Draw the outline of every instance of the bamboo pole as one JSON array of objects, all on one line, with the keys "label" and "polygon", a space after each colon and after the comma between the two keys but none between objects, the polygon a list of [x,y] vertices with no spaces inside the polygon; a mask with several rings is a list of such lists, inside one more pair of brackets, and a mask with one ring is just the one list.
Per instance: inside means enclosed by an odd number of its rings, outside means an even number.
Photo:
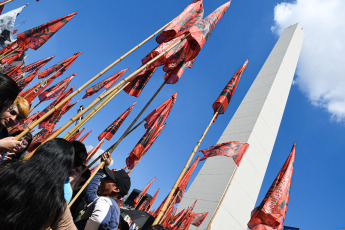
[{"label": "bamboo pole", "polygon": [[[100,95],[91,103],[85,108],[67,122],[46,139],[42,144],[50,140],[55,138],[84,114],[100,101],[107,96],[106,100],[112,96],[113,95],[108,95],[114,93],[118,93],[120,92],[119,88],[120,88],[128,82],[130,82],[135,76],[137,74],[157,60],[166,53],[168,52],[176,46],[180,44],[185,38],[189,36],[189,34],[183,38],[170,47],[160,54],[145,64],[140,67],[135,71],[116,85],[112,87],[112,88]],[[33,151],[25,157],[24,160],[27,160],[31,158],[35,151]],[[15,139],[23,134],[30,126],[30,124],[21,134],[15,137]],[[46,116],[44,114],[38,121],[44,117]],[[51,111],[54,110],[55,106],[53,109],[49,111],[46,115]]]},{"label": "bamboo pole", "polygon": [[140,202],[143,198],[145,196],[141,196],[141,197],[138,202],[134,208],[135,209],[136,209]]},{"label": "bamboo pole", "polygon": [[172,22],[169,22],[164,26],[147,38],[122,56],[112,63],[107,67],[100,72],[85,83],[79,88],[59,103],[52,109],[39,119],[34,122],[27,127],[23,132],[13,139],[18,140],[40,123],[45,119],[48,117],[70,99],[80,92],[90,84],[97,79],[114,66],[134,51],[140,47],[166,27]]},{"label": "bamboo pole", "polygon": [[[95,151],[96,151],[99,146],[100,146],[103,141],[104,141],[105,137],[104,138],[103,137],[101,141],[98,141],[100,142],[96,145],[97,146],[93,148],[92,151],[91,153],[90,151],[90,153],[87,157],[86,161],[88,161],[91,157],[94,152]],[[81,175],[86,171],[86,170],[82,172]]]},{"label": "bamboo pole", "polygon": [[[144,112],[147,108],[152,102],[165,85],[166,85],[167,81],[164,81],[163,83],[147,103],[141,111],[133,121],[117,142],[107,149],[105,152],[110,152],[110,154],[113,152],[123,139],[127,136],[141,124],[145,121],[143,120],[137,125],[132,129],[131,129],[133,126]],[[89,168],[102,157],[100,155],[90,164],[86,167]],[[131,172],[130,170],[129,174]]]},{"label": "bamboo pole", "polygon": [[36,104],[30,111],[30,113],[39,105],[43,102],[42,101],[38,101],[40,102]]},{"label": "bamboo pole", "polygon": [[20,47],[17,47],[17,48],[9,52],[2,54],[2,56],[0,56],[0,61],[6,58],[12,54],[20,49]]},{"label": "bamboo pole", "polygon": [[236,168],[228,185],[227,186],[227,187],[215,211],[206,229],[207,230],[209,230],[211,226],[213,219],[214,221],[215,216],[217,213],[224,199],[231,184],[235,174],[238,168],[237,166]]},{"label": "bamboo pole", "polygon": [[69,209],[71,207],[76,200],[84,190],[86,187],[88,185],[95,175],[100,169],[101,168],[105,165],[105,162],[101,162],[101,163],[95,170],[90,177],[85,183],[82,187],[70,202],[68,205]]},{"label": "bamboo pole", "polygon": [[8,0],[8,1],[1,3],[0,2],[0,6],[4,5],[10,2],[15,1],[13,0]]},{"label": "bamboo pole", "polygon": [[177,187],[188,168],[196,152],[205,136],[213,122],[218,115],[220,110],[222,107],[221,105],[216,112],[214,114],[211,120],[193,150],[181,173],[176,181],[167,198],[162,208],[158,214],[153,224],[154,225],[159,224],[161,221],[162,217],[167,209],[167,207],[173,195],[177,188]]}]

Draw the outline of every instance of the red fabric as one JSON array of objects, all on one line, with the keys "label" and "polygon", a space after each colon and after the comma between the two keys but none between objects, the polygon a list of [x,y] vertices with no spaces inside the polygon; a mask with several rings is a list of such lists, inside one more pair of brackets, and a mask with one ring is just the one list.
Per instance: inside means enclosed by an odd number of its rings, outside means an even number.
[{"label": "red fabric", "polygon": [[179,62],[179,63],[175,68],[171,69],[167,68],[169,67],[164,67],[163,70],[167,72],[164,77],[164,78],[168,85],[169,84],[175,84],[181,77],[187,67],[191,68],[194,62],[194,60],[186,62],[183,61]]},{"label": "red fabric", "polygon": [[192,212],[195,206],[196,202],[197,201],[195,201],[192,206],[187,209],[184,214],[180,216],[178,220],[173,222],[169,227],[173,230],[187,230],[189,228],[192,218]]},{"label": "red fabric", "polygon": [[22,68],[24,64],[25,63],[21,63],[21,64],[14,67],[9,71],[6,72],[6,76],[7,75],[13,79],[14,81],[18,81],[16,80],[19,79],[22,75],[21,76],[22,72]]},{"label": "red fabric", "polygon": [[200,158],[200,156],[197,156],[197,157],[193,163],[185,173],[182,178],[177,188],[180,189],[184,189],[186,188],[191,176],[197,165]]},{"label": "red fabric", "polygon": [[56,56],[54,55],[52,55],[52,56],[35,62],[28,65],[23,68],[23,72],[27,72],[32,71],[38,68],[40,68],[46,64]]},{"label": "red fabric", "polygon": [[207,216],[208,214],[208,212],[203,212],[205,213],[192,213],[192,216],[191,223],[189,224],[199,227]]},{"label": "red fabric", "polygon": [[84,127],[81,131],[77,132],[76,132],[67,139],[69,141],[76,141],[77,137],[78,139],[81,134],[85,129]]},{"label": "red fabric", "polygon": [[29,146],[27,150],[28,152],[32,152],[34,150],[44,141],[52,134],[52,132],[51,130],[43,129],[41,131],[34,135],[32,143]]},{"label": "red fabric", "polygon": [[76,72],[69,77],[61,81],[48,89],[40,94],[38,97],[40,101],[41,102],[57,98],[64,93],[71,81],[76,74]]},{"label": "red fabric", "polygon": [[21,33],[17,35],[17,39],[19,46],[29,48],[36,50],[40,47],[48,40],[61,28],[77,14],[78,13],[77,11],[73,13],[63,17],[56,19],[44,24],[31,29]]},{"label": "red fabric", "polygon": [[154,203],[157,196],[160,190],[160,188],[159,188],[149,202],[149,203],[146,209],[148,211],[150,211],[151,208]]},{"label": "red fabric", "polygon": [[219,112],[219,114],[223,114],[227,108],[236,89],[239,81],[243,73],[246,68],[248,63],[248,58],[242,66],[241,66],[230,80],[220,95],[214,103],[213,106],[214,112],[216,112],[220,106],[222,106]]},{"label": "red fabric", "polygon": [[12,55],[8,57],[2,59],[1,62],[2,65],[7,64],[9,65],[10,64],[23,55],[24,51],[25,50],[20,50],[18,51]]},{"label": "red fabric", "polygon": [[0,54],[4,54],[12,51],[19,47],[18,44],[17,39],[16,41],[8,45],[4,48],[1,50],[0,49]]},{"label": "red fabric", "polygon": [[83,142],[88,136],[92,131],[91,129],[90,131],[83,136],[83,137],[78,140],[79,142]]},{"label": "red fabric", "polygon": [[91,159],[100,148],[101,146],[104,142],[105,141],[102,141],[97,148],[94,148],[88,152],[88,157],[86,161],[85,165],[87,165]]},{"label": "red fabric", "polygon": [[152,76],[155,71],[156,71],[157,67],[152,67],[150,66],[146,68],[133,77],[133,80],[131,80],[129,85],[124,88],[124,91],[128,94],[132,96],[138,97],[141,93],[144,88]]},{"label": "red fabric", "polygon": [[161,43],[169,41],[174,38],[177,33],[182,29],[185,24],[197,17],[203,17],[203,12],[204,14],[202,0],[195,0],[192,2],[171,22],[156,38],[157,43],[161,44]]},{"label": "red fabric", "polygon": [[265,230],[267,229],[274,230],[278,229],[279,230],[283,227],[290,195],[291,181],[293,173],[295,157],[295,147],[296,145],[295,142],[288,158],[266,194],[260,205],[253,210],[251,218],[248,224],[249,229],[258,230]]},{"label": "red fabric", "polygon": [[133,208],[134,207],[138,204],[138,203],[141,198],[146,195],[147,192],[153,182],[156,178],[155,176],[149,183],[138,195],[134,200]]},{"label": "red fabric", "polygon": [[48,68],[39,73],[38,76],[39,79],[44,78],[48,76],[54,72],[57,71],[62,68],[62,70],[63,72],[67,70],[70,66],[82,52],[82,51],[79,52],[74,54],[70,57]]},{"label": "red fabric", "polygon": [[38,110],[37,112],[36,112],[20,122],[15,126],[12,127],[9,133],[11,134],[17,132],[17,131],[21,131],[25,130],[25,128],[31,124],[35,117],[39,112]]},{"label": "red fabric", "polygon": [[204,150],[200,150],[204,155],[204,157],[199,161],[203,161],[209,157],[219,156],[223,156],[232,157],[237,166],[239,166],[241,161],[249,146],[249,144],[236,141],[229,141],[231,142],[222,143],[214,145],[209,148]]},{"label": "red fabric", "polygon": [[24,78],[19,78],[16,82],[19,87],[21,91],[28,85],[29,85],[34,78],[37,74],[38,71],[33,71],[33,73],[32,73],[28,76]]},{"label": "red fabric", "polygon": [[149,202],[149,199],[145,199],[145,201],[141,203],[141,204],[138,209],[137,207],[137,210],[145,210]]},{"label": "red fabric", "polygon": [[167,227],[169,222],[173,216],[173,214],[175,210],[173,206],[171,206],[167,211],[164,218],[161,223],[161,224],[163,227]]},{"label": "red fabric", "polygon": [[97,84],[91,87],[86,90],[86,94],[82,97],[84,98],[82,99],[87,98],[96,93],[101,89],[104,87],[107,89],[109,89],[124,73],[130,68],[127,68],[111,76]]},{"label": "red fabric", "polygon": [[130,107],[120,116],[109,126],[102,132],[98,138],[99,142],[100,141],[104,138],[105,138],[108,140],[110,140],[117,131],[122,124],[123,122],[130,113],[131,112],[133,108],[136,103],[135,101],[131,107]]}]

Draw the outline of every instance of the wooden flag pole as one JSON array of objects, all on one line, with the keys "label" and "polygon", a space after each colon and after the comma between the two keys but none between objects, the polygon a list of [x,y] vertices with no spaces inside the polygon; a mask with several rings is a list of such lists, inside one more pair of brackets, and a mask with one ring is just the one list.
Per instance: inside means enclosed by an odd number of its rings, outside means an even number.
[{"label": "wooden flag pole", "polygon": [[0,6],[4,5],[13,1],[15,0],[8,0],[8,1],[1,3],[0,2]]},{"label": "wooden flag pole", "polygon": [[[112,88],[100,95],[91,103],[85,108],[67,122],[46,139],[42,144],[50,140],[55,138],[84,114],[104,98],[107,97],[106,100],[107,100],[113,95],[108,95],[114,93],[119,93],[121,87],[132,80],[135,76],[137,74],[157,60],[166,53],[168,52],[176,46],[180,44],[189,34],[185,36],[185,37],[178,41],[166,50],[145,64],[140,67],[135,71],[116,85],[112,87]],[[27,160],[31,158],[35,151],[33,151],[25,157],[24,160]],[[22,133],[15,137],[15,139],[22,135],[31,125],[29,125]],[[53,109],[36,121],[36,122],[43,118],[46,115],[51,111],[53,111],[55,107]]]},{"label": "wooden flag pole", "polygon": [[[100,140],[99,142],[96,146],[96,147],[93,148],[92,151],[87,157],[86,161],[89,160],[94,153],[95,150],[96,152],[96,150],[101,144],[105,139],[105,138],[106,137],[102,138],[101,142]],[[84,171],[80,174],[82,175],[86,170],[85,171],[83,170]]]},{"label": "wooden flag pole", "polygon": [[17,48],[11,51],[4,54],[1,55],[3,56],[0,56],[0,61],[6,58],[12,54],[20,49],[20,47],[17,47]]},{"label": "wooden flag pole", "polygon": [[[144,112],[147,108],[152,102],[165,85],[167,81],[164,81],[162,85],[160,87],[155,93],[137,116],[132,122],[130,125],[117,142],[107,149],[105,152],[110,152],[110,154],[113,152],[123,139],[139,126],[141,124],[145,121],[143,120],[137,125],[132,129],[131,129],[133,126]],[[100,155],[91,163],[86,167],[89,168],[102,157]]]},{"label": "wooden flag pole", "polygon": [[40,118],[31,124],[20,134],[13,139],[18,140],[40,123],[48,117],[59,108],[63,105],[70,99],[80,92],[90,84],[97,79],[114,66],[134,51],[140,47],[145,43],[152,38],[172,22],[169,22],[164,26],[157,31],[142,42],[133,48],[125,54],[118,59],[112,63],[107,67],[89,80],[80,87],[75,91],[64,99],[48,112]]},{"label": "wooden flag pole", "polygon": [[38,101],[40,102],[36,104],[30,111],[30,113],[39,105],[43,102],[42,101]]},{"label": "wooden flag pole", "polygon": [[154,225],[159,224],[161,221],[162,217],[167,209],[167,207],[181,180],[183,176],[187,170],[195,154],[204,138],[209,129],[213,122],[216,118],[217,117],[222,106],[219,106],[218,110],[215,112],[211,120],[193,150],[181,173],[176,181],[167,198],[162,208],[156,218],[153,224]]},{"label": "wooden flag pole", "polygon": [[138,202],[134,208],[135,209],[136,209],[140,202],[143,198],[145,196],[141,196],[141,197]]},{"label": "wooden flag pole", "polygon": [[235,174],[238,168],[237,166],[236,168],[228,185],[227,186],[227,187],[215,211],[206,229],[207,230],[209,230],[211,226],[213,219],[214,221],[215,216],[217,213],[224,199],[225,195],[226,195],[231,184]]},{"label": "wooden flag pole", "polygon": [[85,183],[82,187],[70,202],[68,205],[69,209],[71,207],[76,200],[84,190],[86,187],[90,182],[98,171],[105,165],[105,162],[101,162],[101,163],[95,170],[90,177]]}]

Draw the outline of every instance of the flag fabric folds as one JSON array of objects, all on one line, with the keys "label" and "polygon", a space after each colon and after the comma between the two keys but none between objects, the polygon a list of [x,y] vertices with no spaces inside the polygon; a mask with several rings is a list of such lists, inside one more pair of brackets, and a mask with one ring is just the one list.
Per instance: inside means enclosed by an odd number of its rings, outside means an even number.
[{"label": "flag fabric folds", "polygon": [[73,78],[76,74],[76,72],[69,77],[61,81],[48,89],[40,94],[38,97],[40,101],[41,102],[57,98],[62,94],[63,94],[66,89]]},{"label": "flag fabric folds", "polygon": [[139,203],[140,199],[145,196],[148,190],[156,178],[155,176],[149,183],[138,195],[134,200],[134,202],[133,207],[134,207]]},{"label": "flag fabric folds", "polygon": [[163,70],[167,72],[164,76],[164,78],[168,85],[169,84],[175,84],[181,77],[187,67],[192,68],[192,66],[194,62],[194,60],[186,62],[183,61],[179,62],[177,66],[175,68],[171,69],[163,67]]},{"label": "flag fabric folds", "polygon": [[76,132],[67,139],[69,141],[76,141],[77,137],[78,139],[79,137],[85,129],[84,127],[81,131]]},{"label": "flag fabric folds", "polygon": [[38,110],[37,112],[36,112],[28,117],[24,120],[23,120],[16,125],[10,128],[12,129],[9,131],[10,134],[14,133],[18,131],[22,131],[26,129],[26,127],[30,125],[36,116],[39,112]]},{"label": "flag fabric folds", "polygon": [[122,124],[123,122],[127,117],[132,110],[136,103],[135,101],[131,107],[130,107],[119,117],[109,126],[102,132],[98,138],[99,142],[100,141],[104,138],[105,138],[108,140],[110,140],[117,131]]},{"label": "flag fabric folds", "polygon": [[75,12],[60,18],[53,20],[49,22],[28,30],[17,35],[17,41],[20,47],[23,47],[32,49],[36,50],[40,47],[48,40],[60,29],[75,16],[78,12],[77,11]]},{"label": "flag fabric folds", "polygon": [[150,211],[151,208],[154,203],[157,196],[160,190],[160,188],[158,188],[158,189],[154,195],[149,202],[149,204],[147,205],[145,210]]},{"label": "flag fabric folds", "polygon": [[91,159],[100,148],[101,146],[104,142],[103,140],[97,147],[98,148],[94,148],[88,152],[88,156],[86,161],[85,164],[86,165],[88,164]]},{"label": "flag fabric folds", "polygon": [[295,154],[295,147],[296,145],[295,142],[288,158],[278,174],[260,205],[253,210],[252,213],[251,218],[248,224],[249,229],[258,230],[281,230],[283,227],[290,195],[291,182],[294,168]]},{"label": "flag fabric folds", "polygon": [[56,56],[54,55],[52,55],[52,56],[35,62],[28,65],[24,67],[23,67],[22,71],[25,72],[29,72],[34,70],[39,69],[46,64]]},{"label": "flag fabric folds", "polygon": [[155,71],[156,71],[157,67],[148,66],[137,74],[130,82],[130,84],[124,88],[124,91],[128,94],[132,96],[138,97],[141,93],[144,88],[152,76]]},{"label": "flag fabric folds", "polygon": [[[241,66],[230,80],[220,95],[214,103],[213,106],[214,113],[215,112],[220,108],[219,113],[220,114],[224,114],[224,113],[227,108],[236,89],[240,79],[243,73],[246,68],[248,63],[248,58],[242,66]],[[215,118],[214,123],[216,120]]]},{"label": "flag fabric folds", "polygon": [[249,144],[236,141],[229,141],[231,142],[222,143],[214,145],[209,148],[204,150],[200,150],[204,155],[204,157],[199,161],[202,161],[210,157],[217,156],[223,156],[232,157],[237,166],[239,166],[242,159],[249,146]]},{"label": "flag fabric folds", "polygon": [[77,141],[82,142],[88,137],[88,136],[92,131],[91,129],[88,133],[87,133]]},{"label": "flag fabric folds", "polygon": [[208,212],[203,212],[205,213],[192,213],[192,218],[190,224],[195,226],[198,227],[200,226],[207,216],[208,214]]},{"label": "flag fabric folds", "polygon": [[109,89],[124,73],[130,68],[127,68],[111,76],[97,84],[93,86],[86,90],[86,94],[83,97],[83,99],[87,98],[96,93],[101,89],[104,87],[107,89]]}]

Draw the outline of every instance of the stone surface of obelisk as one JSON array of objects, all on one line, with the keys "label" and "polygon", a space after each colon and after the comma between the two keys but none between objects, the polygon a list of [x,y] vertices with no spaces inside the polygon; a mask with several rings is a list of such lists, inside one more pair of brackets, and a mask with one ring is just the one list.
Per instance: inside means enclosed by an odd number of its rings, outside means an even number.
[{"label": "stone surface of obelisk", "polygon": [[[255,205],[273,148],[282,118],[296,68],[304,37],[303,30],[299,24],[294,24],[284,30],[246,95],[218,142],[238,141],[251,144],[235,174],[236,166],[232,158],[223,156],[208,158],[187,191],[178,207],[178,211],[191,205],[197,200],[194,213],[210,212],[198,230],[205,230],[214,216],[211,226],[211,230],[246,230],[250,215]],[[223,203],[219,204],[224,195]],[[190,229],[197,229],[191,225]]]}]

